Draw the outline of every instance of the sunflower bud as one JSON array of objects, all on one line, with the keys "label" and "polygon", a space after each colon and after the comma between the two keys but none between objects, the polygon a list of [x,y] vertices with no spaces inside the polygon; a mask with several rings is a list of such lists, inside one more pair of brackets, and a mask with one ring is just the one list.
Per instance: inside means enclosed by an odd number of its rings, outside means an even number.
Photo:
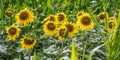
[{"label": "sunflower bud", "polygon": [[5,12],[8,17],[13,17],[14,15],[14,14],[13,10],[9,9],[8,8]]}]

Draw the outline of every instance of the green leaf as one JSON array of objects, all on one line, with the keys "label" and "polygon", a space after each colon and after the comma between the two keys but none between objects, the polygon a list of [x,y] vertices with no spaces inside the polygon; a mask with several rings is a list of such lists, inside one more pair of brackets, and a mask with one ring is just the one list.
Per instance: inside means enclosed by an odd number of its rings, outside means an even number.
[{"label": "green leaf", "polygon": [[120,60],[120,32],[119,34],[120,26],[120,10],[119,12],[117,22],[117,26],[116,24],[115,29],[112,40],[111,41],[111,47],[109,55],[109,58],[107,59],[112,60]]},{"label": "green leaf", "polygon": [[21,57],[19,53],[19,57],[18,60],[21,60]]},{"label": "green leaf", "polygon": [[92,57],[95,52],[100,48],[104,46],[106,44],[102,44],[102,45],[96,47],[90,52],[88,60],[92,60]]},{"label": "green leaf", "polygon": [[60,59],[61,60],[63,60],[62,56]]},{"label": "green leaf", "polygon": [[72,49],[71,60],[78,60],[75,49],[74,44],[74,40],[72,40]]},{"label": "green leaf", "polygon": [[34,51],[34,55],[32,60],[37,60],[36,53],[36,51]]}]

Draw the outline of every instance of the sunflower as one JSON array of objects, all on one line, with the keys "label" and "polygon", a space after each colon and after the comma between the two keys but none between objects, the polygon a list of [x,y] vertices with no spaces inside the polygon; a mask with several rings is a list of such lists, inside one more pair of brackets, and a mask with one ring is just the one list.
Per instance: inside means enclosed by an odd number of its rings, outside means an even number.
[{"label": "sunflower", "polygon": [[23,37],[25,38],[21,38],[21,47],[26,49],[30,49],[34,47],[36,44],[36,40],[30,37]]},{"label": "sunflower", "polygon": [[34,20],[34,15],[32,11],[31,11],[27,8],[25,8],[25,9],[21,11],[16,15],[16,19],[17,19],[16,23],[21,24],[25,26],[29,25],[28,24],[33,22]]},{"label": "sunflower", "polygon": [[109,28],[110,31],[114,29],[116,24],[116,19],[112,17],[111,19],[110,17],[110,20],[108,24]]},{"label": "sunflower", "polygon": [[93,28],[94,26],[94,24],[91,18],[88,13],[84,13],[84,15],[80,16],[77,21],[77,25],[83,30],[89,30]]},{"label": "sunflower", "polygon": [[77,13],[76,17],[79,18],[79,16],[81,16],[86,12],[81,11]]},{"label": "sunflower", "polygon": [[64,26],[67,28],[67,32],[69,36],[74,36],[75,34],[76,32],[77,34],[77,30],[76,25],[70,22],[67,22],[67,24],[66,22]]},{"label": "sunflower", "polygon": [[56,34],[57,30],[57,28],[56,23],[52,21],[47,21],[49,22],[46,22],[43,28],[44,32],[48,35],[52,35]]},{"label": "sunflower", "polygon": [[105,20],[108,18],[108,13],[106,12],[102,12],[98,14],[98,17],[99,19],[104,21]]},{"label": "sunflower", "polygon": [[58,33],[59,40],[60,39],[64,40],[64,39],[66,35],[67,29],[66,28],[62,26],[59,30]]},{"label": "sunflower", "polygon": [[57,17],[55,15],[51,15],[47,17],[43,20],[43,24],[44,23],[48,21],[58,22]]},{"label": "sunflower", "polygon": [[8,33],[8,38],[13,41],[19,36],[19,32],[22,30],[16,26],[13,25],[11,26],[10,27],[6,29],[7,35]]},{"label": "sunflower", "polygon": [[14,16],[14,12],[12,10],[8,9],[5,11],[5,12],[7,16],[12,17]]},{"label": "sunflower", "polygon": [[64,23],[68,20],[67,19],[66,15],[62,12],[63,13],[58,13],[57,16],[57,18],[60,23]]}]

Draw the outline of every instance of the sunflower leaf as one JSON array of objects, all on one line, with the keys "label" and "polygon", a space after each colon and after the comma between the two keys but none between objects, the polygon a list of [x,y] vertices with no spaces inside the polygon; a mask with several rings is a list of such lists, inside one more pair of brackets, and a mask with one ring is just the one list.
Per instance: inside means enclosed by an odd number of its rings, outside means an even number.
[{"label": "sunflower leaf", "polygon": [[74,45],[74,40],[72,40],[72,49],[71,60],[78,60],[76,56],[76,53]]}]

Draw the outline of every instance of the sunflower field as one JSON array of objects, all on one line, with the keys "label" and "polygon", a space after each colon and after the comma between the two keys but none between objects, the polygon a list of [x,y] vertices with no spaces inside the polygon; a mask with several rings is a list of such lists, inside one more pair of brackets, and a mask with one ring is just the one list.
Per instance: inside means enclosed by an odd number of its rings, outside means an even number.
[{"label": "sunflower field", "polygon": [[120,9],[120,0],[0,0],[0,60],[120,60]]}]

